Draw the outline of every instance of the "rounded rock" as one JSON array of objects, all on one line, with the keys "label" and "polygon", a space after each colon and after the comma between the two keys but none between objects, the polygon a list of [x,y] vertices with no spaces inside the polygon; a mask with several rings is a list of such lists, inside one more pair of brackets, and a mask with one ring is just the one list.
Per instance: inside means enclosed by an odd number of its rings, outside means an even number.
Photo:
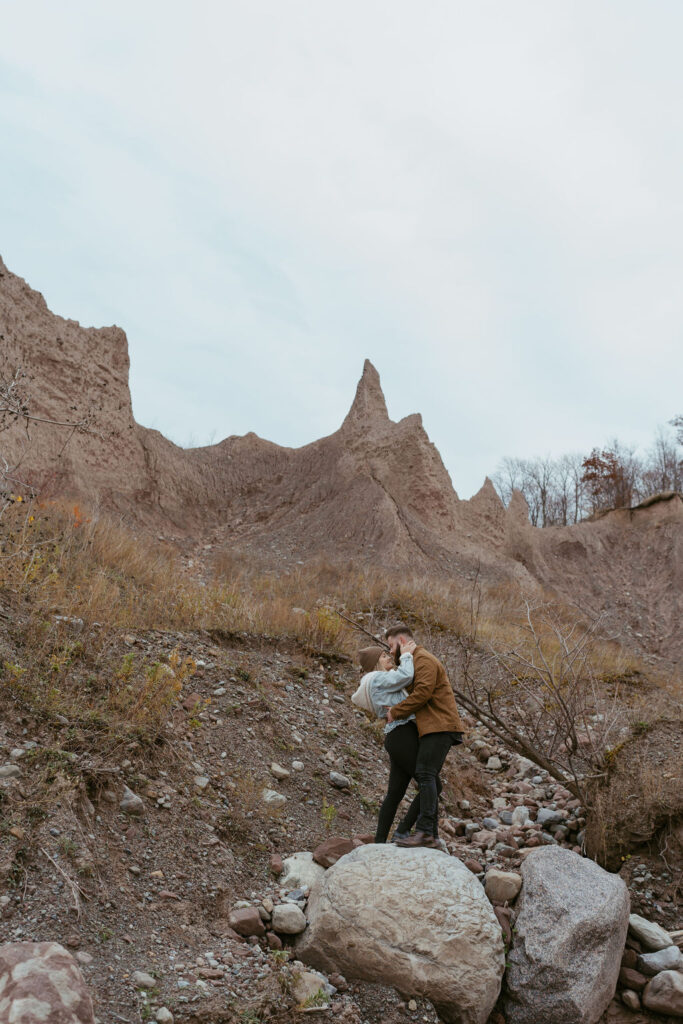
[{"label": "rounded rock", "polygon": [[491,867],[487,872],[485,878],[485,888],[486,894],[492,903],[511,903],[517,898],[522,886],[522,876],[515,872],[507,872]]},{"label": "rounded rock", "polygon": [[136,988],[145,989],[154,989],[157,985],[157,979],[148,973],[143,971],[135,971],[132,976],[132,982]]},{"label": "rounded rock", "polygon": [[282,903],[273,908],[271,926],[276,933],[288,935],[297,935],[302,933],[306,927],[306,917],[300,908],[292,903]]},{"label": "rounded rock", "polygon": [[636,914],[631,914],[629,920],[629,931],[646,950],[655,952],[673,945],[673,941],[670,935],[662,928],[654,922],[648,920]]},{"label": "rounded rock", "polygon": [[683,1018],[683,974],[678,971],[665,971],[656,975],[648,984],[644,990],[642,998],[644,1007],[659,1013]]}]

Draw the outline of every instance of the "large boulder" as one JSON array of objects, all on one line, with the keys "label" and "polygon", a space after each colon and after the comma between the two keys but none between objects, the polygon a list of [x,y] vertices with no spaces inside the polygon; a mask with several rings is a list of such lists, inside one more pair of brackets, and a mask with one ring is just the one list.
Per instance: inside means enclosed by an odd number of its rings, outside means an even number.
[{"label": "large boulder", "polygon": [[327,973],[337,971],[348,977],[394,986],[405,996],[423,996],[431,1001],[444,1021],[454,1024],[485,1024],[498,998],[504,967],[504,951],[501,928],[478,880],[459,860],[430,849],[406,849],[385,844],[362,846],[340,859],[314,884],[308,904],[308,927],[295,946],[299,959]]},{"label": "large boulder", "polygon": [[0,945],[0,1024],[85,1024],[93,1024],[94,1019],[92,1002],[81,973],[73,957],[59,943],[47,942],[38,943],[25,942]]},{"label": "large boulder", "polygon": [[506,1020],[511,1024],[596,1024],[614,996],[629,920],[629,898],[626,886],[622,879],[605,871],[592,861],[560,847],[543,847],[531,853],[522,866],[523,887],[518,903],[513,947],[508,956]]}]

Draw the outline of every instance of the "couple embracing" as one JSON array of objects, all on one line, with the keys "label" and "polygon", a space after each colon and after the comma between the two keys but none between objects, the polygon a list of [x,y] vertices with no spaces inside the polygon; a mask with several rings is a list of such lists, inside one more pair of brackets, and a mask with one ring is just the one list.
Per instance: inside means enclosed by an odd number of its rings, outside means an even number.
[{"label": "couple embracing", "polygon": [[380,809],[375,841],[382,844],[387,841],[396,812],[413,777],[418,785],[418,792],[394,833],[393,840],[398,846],[438,848],[438,797],[442,787],[439,774],[451,747],[461,742],[464,729],[445,668],[436,657],[415,642],[411,630],[401,624],[388,629],[385,634],[390,653],[378,646],[365,648],[358,653],[364,675],[351,701],[372,716],[386,721],[384,745],[390,757],[390,773],[387,793]]}]

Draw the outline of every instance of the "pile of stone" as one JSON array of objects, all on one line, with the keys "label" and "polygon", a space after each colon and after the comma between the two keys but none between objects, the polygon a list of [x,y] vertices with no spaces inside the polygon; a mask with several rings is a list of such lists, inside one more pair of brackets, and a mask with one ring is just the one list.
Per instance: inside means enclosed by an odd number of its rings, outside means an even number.
[{"label": "pile of stone", "polygon": [[683,954],[671,935],[658,925],[636,914],[631,914],[629,921],[629,929],[619,975],[620,997],[625,1006],[634,1011],[644,1008],[657,1013],[677,1017],[683,1017]]},{"label": "pile of stone", "polygon": [[[271,858],[271,872],[278,877],[278,885],[265,895],[250,901],[242,900],[235,904],[228,918],[230,928],[249,943],[255,945],[263,939],[271,950],[286,950],[307,928],[306,910],[311,890],[324,874],[326,869],[337,862],[341,857],[369,841],[370,836],[357,836],[352,838],[336,837],[326,840],[312,852],[304,851],[296,853],[283,861],[277,854]],[[328,1005],[333,996],[348,989],[344,976],[338,971],[331,972],[329,976],[306,967],[300,960],[292,959],[287,966],[288,988],[300,1007],[304,1009]]]},{"label": "pile of stone", "polygon": [[480,875],[486,865],[493,865],[518,867],[531,850],[543,846],[560,846],[578,853],[582,852],[586,819],[581,802],[559,783],[549,777],[548,773],[518,755],[496,750],[479,737],[482,731],[474,729],[467,742],[474,754],[484,762],[490,773],[494,795],[491,807],[485,816],[475,817],[468,800],[459,801],[460,816],[451,816],[442,820],[440,827],[451,853],[473,863],[473,870]]}]

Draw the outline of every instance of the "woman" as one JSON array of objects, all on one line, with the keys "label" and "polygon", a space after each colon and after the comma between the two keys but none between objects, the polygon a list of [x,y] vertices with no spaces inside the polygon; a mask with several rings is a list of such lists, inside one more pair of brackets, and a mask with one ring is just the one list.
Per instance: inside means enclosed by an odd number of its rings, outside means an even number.
[{"label": "woman", "polygon": [[[370,647],[359,651],[359,660],[364,673],[359,686],[351,698],[354,704],[374,717],[385,720],[389,707],[399,703],[407,697],[406,688],[413,679],[414,670],[412,653],[416,646],[413,640],[407,640],[401,647],[399,666],[396,666],[391,655],[379,647]],[[390,773],[387,793],[380,809],[375,839],[376,843],[386,843],[398,807],[406,792],[415,770],[419,738],[414,714],[407,718],[386,724],[384,744],[390,758]],[[409,834],[419,814],[419,794],[399,824],[393,838],[400,838]],[[437,778],[437,790],[441,791],[441,781]]]}]

